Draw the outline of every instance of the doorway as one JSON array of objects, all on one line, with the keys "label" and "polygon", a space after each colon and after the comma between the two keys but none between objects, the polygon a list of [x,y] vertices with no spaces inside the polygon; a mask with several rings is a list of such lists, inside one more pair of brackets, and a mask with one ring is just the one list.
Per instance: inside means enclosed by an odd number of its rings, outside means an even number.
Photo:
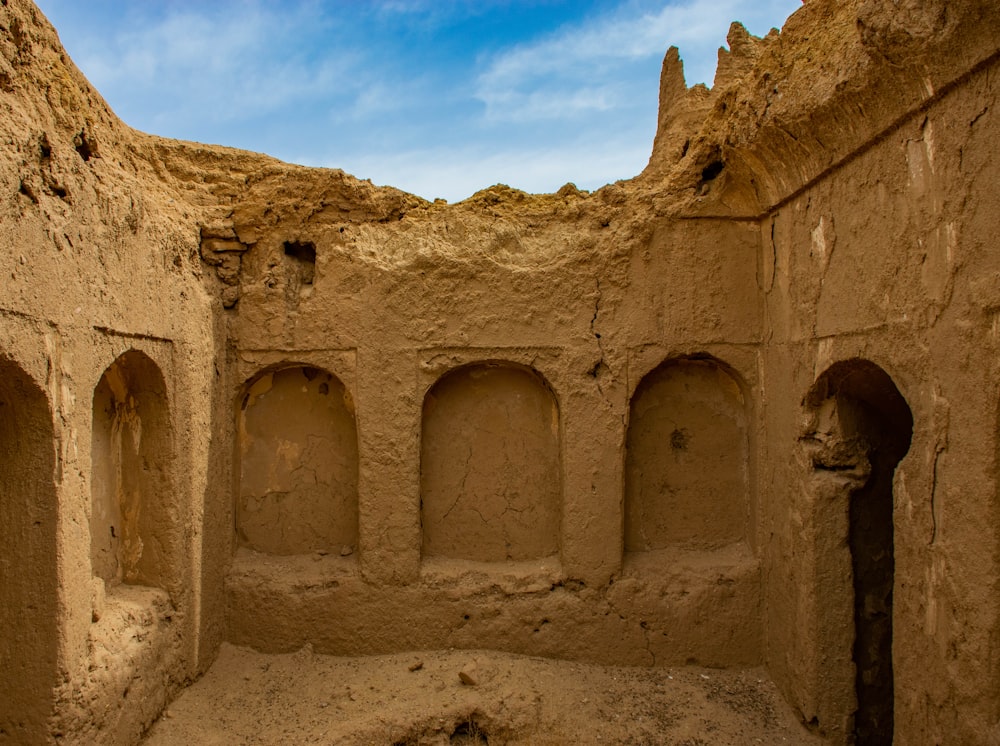
[{"label": "doorway", "polygon": [[[850,653],[854,668],[854,701],[852,742],[858,746],[892,743],[894,694],[892,655],[894,565],[893,480],[896,467],[909,450],[914,422],[911,410],[888,374],[872,362],[860,358],[835,363],[820,376],[804,402],[810,413],[810,430],[805,437],[814,469],[835,473],[847,519],[846,546],[850,554],[851,583],[847,586],[853,607],[853,644]],[[837,563],[834,557],[818,557],[819,562]]]}]

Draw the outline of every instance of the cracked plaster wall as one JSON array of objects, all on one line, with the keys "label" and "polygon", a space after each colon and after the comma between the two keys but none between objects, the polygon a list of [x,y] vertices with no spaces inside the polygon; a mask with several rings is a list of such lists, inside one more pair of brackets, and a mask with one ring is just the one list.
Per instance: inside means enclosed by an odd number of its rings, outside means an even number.
[{"label": "cracked plaster wall", "polygon": [[463,368],[446,374],[425,396],[421,433],[421,508],[422,556],[488,561],[534,559],[558,555],[562,492],[559,413],[555,399],[545,383],[531,371],[505,365],[486,365]]},{"label": "cracked plaster wall", "polygon": [[[810,544],[823,529],[813,522],[809,467],[793,449],[803,432],[804,394],[831,364],[857,358],[871,361],[887,373],[913,412],[913,443],[894,473],[893,521],[895,552],[892,665],[895,684],[895,736],[902,743],[981,742],[997,731],[997,664],[992,652],[998,622],[995,588],[997,525],[996,474],[998,350],[996,330],[996,212],[985,206],[996,173],[995,64],[974,72],[927,107],[913,111],[865,151],[772,212],[763,222],[766,316],[772,338],[762,364],[767,390],[764,425],[770,435],[762,446],[764,530],[771,536],[765,554],[769,667],[804,718],[832,737],[851,731],[850,706],[838,701],[835,668],[820,652],[838,635],[824,631],[822,610],[834,602],[849,570],[815,565]],[[852,662],[841,680],[852,680]]]},{"label": "cracked plaster wall", "polygon": [[240,544],[263,553],[292,554],[320,551],[351,554],[357,543],[357,437],[352,401],[342,382],[330,373],[310,366],[296,366],[263,373],[248,385],[239,413],[239,498],[237,524]]},{"label": "cracked plaster wall", "polygon": [[[735,26],[714,91],[684,88],[675,54],[664,59],[663,108],[651,166],[639,177],[587,194],[569,185],[551,195],[527,195],[498,185],[456,205],[432,204],[337,172],[301,168],[256,155],[146,136],[122,126],[61,50],[54,32],[28,2],[0,4],[0,348],[46,397],[54,460],[41,440],[29,458],[36,474],[51,473],[55,517],[42,517],[55,551],[8,546],[44,587],[58,577],[49,660],[24,689],[64,742],[134,743],[172,693],[209,664],[224,639],[262,649],[293,650],[307,642],[326,653],[481,647],[631,665],[765,665],[806,722],[842,743],[851,724],[828,720],[830,689],[816,620],[830,568],[816,568],[813,473],[800,448],[804,396],[823,372],[838,361],[866,358],[885,370],[913,411],[913,443],[893,475],[896,586],[893,607],[896,740],[913,744],[996,740],[1000,732],[1000,594],[997,513],[1000,258],[995,200],[999,13],[985,0],[888,4],[809,0],[780,33],[755,41]],[[493,360],[539,372],[560,405],[561,515],[556,559],[422,561],[420,464],[424,395],[449,370]],[[712,550],[626,552],[623,510],[630,400],[643,377],[666,360],[713,356],[746,386],[747,539]],[[239,546],[239,410],[246,381],[292,364],[329,369],[350,393],[357,429],[357,548],[350,554],[270,554]],[[128,350],[143,351],[161,370],[174,433],[175,549],[170,592],[125,584],[104,598],[91,580],[92,409],[89,405],[105,369]],[[21,504],[50,481],[11,479]]]},{"label": "cracked plaster wall", "polygon": [[713,360],[682,359],[666,363],[645,376],[631,400],[626,452],[625,495],[625,551],[650,551],[674,546],[710,550],[745,540],[747,531],[749,475],[746,405],[741,385]]}]

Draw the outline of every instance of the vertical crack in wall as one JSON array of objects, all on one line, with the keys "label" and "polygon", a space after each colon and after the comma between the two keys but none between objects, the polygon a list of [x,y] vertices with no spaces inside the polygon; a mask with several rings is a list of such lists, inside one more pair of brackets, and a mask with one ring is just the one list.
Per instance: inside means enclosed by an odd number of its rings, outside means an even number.
[{"label": "vertical crack in wall", "polygon": [[929,507],[931,523],[931,533],[928,545],[935,544],[937,537],[939,524],[938,519],[937,490],[938,486],[938,469],[941,455],[947,451],[948,443],[947,433],[950,416],[950,409],[948,400],[940,394],[939,390],[936,385],[933,393],[934,407],[934,427],[936,432],[930,472],[931,481],[929,503]]},{"label": "vertical crack in wall", "polygon": [[599,357],[587,373],[595,380],[599,392],[601,396],[610,407],[611,403],[602,385],[601,378],[611,370],[606,362],[606,353],[601,333],[597,330],[597,324],[601,309],[601,303],[603,296],[600,279],[595,279],[596,287],[596,296],[594,302],[594,311],[590,321],[590,332],[595,339],[598,347]]},{"label": "vertical crack in wall", "polygon": [[935,447],[931,471],[930,510],[930,515],[932,527],[930,539],[928,544],[933,546],[937,537],[938,526],[936,496],[938,481],[938,466],[940,457],[945,449],[943,444],[938,443]]},{"label": "vertical crack in wall", "polygon": [[465,494],[466,484],[468,478],[471,465],[472,455],[472,445],[467,443],[467,450],[464,465],[461,472],[462,478],[456,493],[455,499],[441,517],[442,521],[448,518],[451,513]]},{"label": "vertical crack in wall", "polygon": [[644,643],[646,652],[649,654],[651,661],[650,666],[655,667],[657,663],[656,655],[651,646],[650,634],[651,630],[649,624],[643,619],[639,624],[643,632]]}]

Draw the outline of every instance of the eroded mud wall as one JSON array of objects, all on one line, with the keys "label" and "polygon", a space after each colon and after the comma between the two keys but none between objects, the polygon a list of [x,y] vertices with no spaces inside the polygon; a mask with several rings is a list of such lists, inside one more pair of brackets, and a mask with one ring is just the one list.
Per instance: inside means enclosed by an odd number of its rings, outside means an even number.
[{"label": "eroded mud wall", "polygon": [[47,719],[52,715],[58,674],[59,622],[56,553],[56,465],[52,417],[47,395],[13,359],[0,356],[0,547],[0,670],[5,671],[0,684],[0,744],[41,743],[48,737]]},{"label": "eroded mud wall", "polygon": [[[846,494],[861,495],[876,475],[828,470],[821,476],[803,443],[810,440],[807,394],[830,366],[856,358],[868,361],[887,373],[912,412],[912,443],[893,473],[878,478],[891,483],[894,574],[891,611],[895,736],[899,743],[983,742],[996,730],[998,680],[993,641],[997,633],[996,561],[997,307],[996,213],[988,205],[996,171],[995,61],[971,72],[927,107],[917,109],[858,154],[774,211],[762,225],[766,307],[773,340],[765,354],[765,425],[769,432],[762,451],[763,528],[772,537],[766,551],[769,666],[807,722],[836,739],[847,739],[859,725],[857,676],[867,664],[855,649],[852,580],[860,570],[844,561],[823,564],[824,542],[849,542]],[[839,504],[834,518],[821,518],[831,504]]]},{"label": "eroded mud wall", "polygon": [[[209,266],[239,253],[238,276],[219,275],[219,304],[237,301],[226,311],[236,363],[234,382],[252,379],[270,366],[311,365],[336,373],[354,404],[358,436],[358,538],[356,551],[317,553],[304,546],[280,559],[240,547],[223,532],[210,542],[229,542],[235,557],[226,582],[229,640],[267,650],[292,650],[307,642],[328,653],[366,653],[442,647],[489,647],[517,652],[636,664],[696,661],[720,666],[761,661],[759,571],[749,519],[753,504],[748,403],[735,380],[757,380],[757,223],[643,221],[646,203],[631,204],[620,186],[590,196],[569,187],[555,195],[529,196],[498,186],[456,206],[379,202],[345,191],[337,179],[302,172],[302,191],[316,194],[325,211],[302,213],[285,178],[261,180],[230,217],[208,226],[203,246]],[[695,355],[716,358],[739,425],[720,425],[732,438],[702,431],[705,453],[734,448],[739,495],[691,488],[731,521],[723,538],[703,526],[679,553],[648,552],[629,561],[624,551],[624,470],[630,398],[641,377],[669,359]],[[678,391],[678,407],[697,406],[698,392]],[[305,260],[289,254],[289,246],[312,246]]]},{"label": "eroded mud wall", "polygon": [[[196,203],[209,195],[203,181],[189,191],[160,143],[122,126],[70,62],[51,27],[30,2],[12,2],[0,6],[0,77],[3,89],[0,122],[0,226],[0,354],[4,367],[2,389],[17,417],[2,416],[4,434],[18,436],[15,451],[5,450],[2,499],[4,562],[20,568],[15,579],[3,578],[4,631],[4,715],[5,743],[134,743],[180,685],[214,654],[201,645],[200,527],[204,510],[213,362],[216,354],[210,306],[201,284]],[[106,372],[118,365],[128,394],[112,403]],[[31,731],[10,734],[7,703],[15,706]],[[160,372],[152,380],[131,364],[141,355]],[[31,657],[7,664],[8,633],[15,634],[17,654]],[[90,534],[93,525],[97,540],[117,561],[103,562]],[[120,538],[110,537],[113,525],[117,536],[137,540],[125,554]],[[25,372],[28,382],[18,382],[16,366]]]},{"label": "eroded mud wall", "polygon": [[[877,504],[891,507],[893,732],[901,743],[989,742],[1000,720],[997,500],[1000,263],[994,240],[996,9],[986,2],[837,3],[813,0],[793,16],[782,35],[757,42],[735,27],[714,93],[684,89],[675,54],[664,62],[664,103],[653,161],[642,177],[586,194],[569,185],[551,195],[530,196],[498,185],[456,206],[434,204],[336,172],[287,166],[256,155],[150,138],[124,128],[66,59],[51,28],[30,4],[0,6],[3,100],[0,355],[32,411],[0,426],[3,438],[34,422],[22,449],[53,443],[52,500],[47,504],[48,457],[39,456],[1,513],[5,533],[22,535],[26,489],[56,512],[40,541],[12,542],[3,559],[26,560],[41,585],[59,578],[52,625],[42,627],[24,726],[77,742],[133,743],[179,685],[205,667],[223,639],[264,649],[359,654],[423,648],[489,648],[618,664],[766,665],[806,722],[838,743],[859,736],[858,598],[868,593],[848,548],[864,546],[863,523],[885,523],[885,514],[852,521],[851,506],[877,471]],[[863,427],[863,458],[843,460],[842,413],[873,405],[865,393],[810,399],[823,375],[852,359],[882,370],[912,415],[912,439],[897,465],[876,467],[888,440]],[[446,526],[445,544],[427,516],[453,501],[515,505],[527,489],[544,505],[533,535],[502,519]],[[451,384],[486,365],[515,378],[485,392]],[[154,567],[126,561],[117,525],[138,537]],[[507,411],[536,440],[529,450],[492,422]],[[145,359],[158,373],[133,378],[116,365]],[[503,482],[503,489],[476,492],[459,475]],[[834,455],[817,461],[810,442],[829,435]],[[478,441],[473,469],[447,467]],[[3,599],[21,602],[19,579]],[[692,477],[715,464],[716,481]],[[702,448],[684,465],[682,445]]]}]

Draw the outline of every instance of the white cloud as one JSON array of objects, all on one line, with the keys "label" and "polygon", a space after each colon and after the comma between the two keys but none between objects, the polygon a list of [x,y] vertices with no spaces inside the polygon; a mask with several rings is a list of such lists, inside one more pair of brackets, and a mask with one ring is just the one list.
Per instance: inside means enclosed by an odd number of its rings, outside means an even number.
[{"label": "white cloud", "polygon": [[482,78],[487,83],[512,83],[527,78],[539,78],[544,76],[589,73],[598,65],[610,62],[662,55],[666,45],[713,37],[717,44],[720,21],[727,26],[735,0],[716,2],[679,6],[668,6],[656,13],[619,13],[613,16],[591,18],[586,24],[568,29],[533,44],[519,46],[497,58]]},{"label": "white cloud", "polygon": [[162,121],[201,119],[228,121],[266,113],[338,88],[351,92],[356,86],[357,55],[346,49],[327,48],[320,60],[295,51],[295,36],[315,31],[318,19],[303,12],[281,13],[252,4],[244,4],[237,9],[222,5],[196,10],[169,10],[163,18],[135,17],[131,26],[85,47],[78,61],[98,89],[111,96],[120,91],[128,92],[117,98],[149,106],[142,94],[159,96],[162,102],[170,102],[155,118]]},{"label": "white cloud", "polygon": [[508,49],[493,57],[478,78],[477,97],[485,104],[488,118],[499,120],[554,117],[554,107],[539,107],[536,101],[554,91],[556,99],[575,101],[575,95],[626,77],[625,71],[639,63],[656,66],[669,46],[678,46],[685,61],[688,83],[711,82],[716,64],[718,48],[724,44],[730,22],[741,19],[753,32],[764,33],[776,18],[784,18],[801,3],[796,0],[769,0],[753,3],[742,0],[688,0],[654,8],[647,2],[626,4],[613,13],[589,18],[581,24],[568,27],[535,41]]},{"label": "white cloud", "polygon": [[[529,191],[553,191],[568,180],[588,189],[641,172],[649,155],[656,121],[657,83],[662,55],[671,44],[680,46],[689,83],[711,79],[731,19],[738,18],[759,35],[800,5],[800,0],[631,0],[594,4],[611,10],[475,59],[475,38],[453,36],[470,17],[485,25],[491,8],[505,7],[511,0],[373,0],[367,2],[316,0],[172,0],[156,3],[102,0],[84,13],[76,0],[40,0],[44,7],[64,11],[70,50],[88,77],[128,123],[161,135],[226,144],[267,152],[300,163],[336,167],[431,198],[441,196],[454,201],[499,181]],[[440,40],[447,54],[423,53]],[[121,8],[117,16],[100,15],[112,7]]]},{"label": "white cloud", "polygon": [[523,122],[541,119],[567,119],[594,112],[606,112],[623,103],[621,94],[610,86],[599,87],[583,87],[572,90],[532,90],[524,93],[511,90],[497,91],[488,103],[490,107],[502,110],[504,119],[517,122]]}]

